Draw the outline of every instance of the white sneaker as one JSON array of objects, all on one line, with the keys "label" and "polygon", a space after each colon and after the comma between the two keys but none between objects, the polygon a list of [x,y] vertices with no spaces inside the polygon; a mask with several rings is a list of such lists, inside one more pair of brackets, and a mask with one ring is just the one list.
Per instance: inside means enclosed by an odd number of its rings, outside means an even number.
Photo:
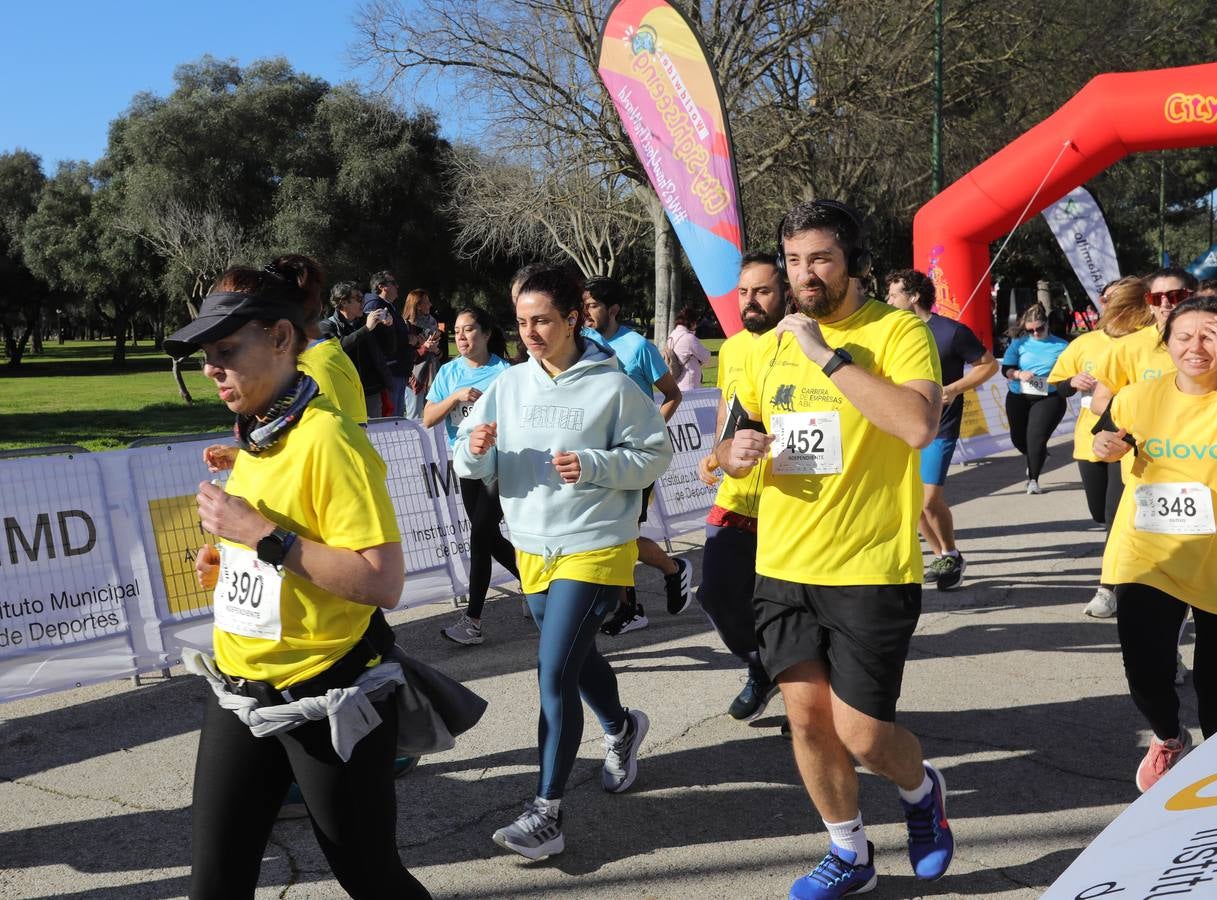
[{"label": "white sneaker", "polygon": [[1084,615],[1096,618],[1110,618],[1116,615],[1117,611],[1116,599],[1112,590],[1100,586],[1093,597],[1084,608]]},{"label": "white sneaker", "polygon": [[1038,495],[1043,493],[1042,489],[1039,485],[1037,479],[1031,479],[1027,481],[1026,492],[1029,495]]},{"label": "white sneaker", "polygon": [[482,629],[480,623],[473,620],[467,615],[463,615],[454,625],[441,629],[441,635],[447,639],[462,645],[477,645],[483,642]]},{"label": "white sneaker", "polygon": [[637,762],[639,747],[649,729],[649,719],[641,710],[627,710],[627,720],[625,728],[620,735],[604,735],[605,760],[602,772],[602,787],[606,792],[619,793],[629,788],[637,776]]},{"label": "white sneaker", "polygon": [[526,804],[524,812],[513,822],[495,831],[491,839],[500,846],[513,851],[531,860],[535,860],[563,852],[564,848],[561,809],[552,814],[541,806],[540,801],[534,800]]}]

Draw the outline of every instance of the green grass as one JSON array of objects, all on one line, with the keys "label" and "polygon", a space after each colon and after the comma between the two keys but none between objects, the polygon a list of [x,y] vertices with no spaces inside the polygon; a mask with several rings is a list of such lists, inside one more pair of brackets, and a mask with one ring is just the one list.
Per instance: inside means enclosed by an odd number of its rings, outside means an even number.
[{"label": "green grass", "polygon": [[42,355],[27,355],[16,369],[0,366],[0,450],[74,443],[90,450],[120,449],[140,437],[229,430],[234,417],[219,401],[212,383],[202,375],[197,362],[187,363],[182,372],[195,402],[190,406],[180,399],[167,356],[145,343],[127,350],[127,366],[119,370],[110,362],[113,346],[110,342],[73,341],[62,345],[46,342]]},{"label": "green grass", "polygon": [[712,355],[710,361],[702,368],[702,387],[714,387],[717,380],[718,357],[719,349],[724,341],[724,339],[705,339],[701,342],[711,351]]},{"label": "green grass", "polygon": [[[27,355],[17,369],[0,366],[0,450],[73,444],[95,451],[125,447],[140,437],[222,431],[230,430],[234,416],[219,401],[212,383],[202,375],[197,359],[187,363],[182,371],[195,403],[187,405],[179,396],[167,356],[145,343],[127,349],[127,367],[120,369],[111,364],[112,343],[73,341],[62,345],[48,341],[41,356]],[[703,370],[703,386],[715,385],[721,339],[703,342],[714,354]]]}]

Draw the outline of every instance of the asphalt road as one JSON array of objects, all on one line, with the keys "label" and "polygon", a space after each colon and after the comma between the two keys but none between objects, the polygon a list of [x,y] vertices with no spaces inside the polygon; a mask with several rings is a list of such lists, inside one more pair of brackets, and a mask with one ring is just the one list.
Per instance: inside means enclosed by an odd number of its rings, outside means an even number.
[{"label": "asphalt road", "polygon": [[[438,630],[455,616],[450,606],[434,605],[390,616],[405,649],[460,678],[491,701],[485,719],[450,752],[431,757],[398,785],[398,841],[404,861],[438,898],[732,898],[785,898],[790,884],[822,856],[828,840],[796,776],[789,743],[780,738],[781,699],[757,722],[745,726],[724,715],[743,674],[695,606],[678,618],[666,614],[656,573],[640,569],[640,592],[653,622],[646,630],[599,641],[618,673],[624,703],[646,710],[652,721],[635,786],[625,795],[606,795],[599,788],[600,733],[591,714],[564,806],[567,851],[553,860],[530,863],[492,844],[490,832],[514,818],[535,787],[535,635],[515,594],[504,593],[486,608],[486,644],[468,649],[440,640]],[[1125,691],[1114,621],[1089,620],[1080,613],[1096,584],[1103,531],[1090,523],[1067,441],[1056,442],[1041,497],[1023,494],[1021,460],[1009,456],[954,470],[947,486],[968,568],[962,591],[928,591],[906,672],[899,715],[945,774],[957,850],[952,870],[935,884],[915,881],[904,853],[904,825],[894,788],[871,775],[862,775],[862,806],[881,875],[872,897],[1036,897],[1137,794],[1132,778],[1148,736]],[[119,681],[0,706],[0,898],[155,898],[184,897],[189,869],[190,789],[205,684],[181,673],[137,687]],[[328,871],[306,820],[279,822],[266,853],[258,898],[345,897]],[[700,570],[700,534],[675,545]],[[1184,689],[1185,720],[1195,722],[1195,697]],[[1190,631],[1183,654],[1191,660]]]}]

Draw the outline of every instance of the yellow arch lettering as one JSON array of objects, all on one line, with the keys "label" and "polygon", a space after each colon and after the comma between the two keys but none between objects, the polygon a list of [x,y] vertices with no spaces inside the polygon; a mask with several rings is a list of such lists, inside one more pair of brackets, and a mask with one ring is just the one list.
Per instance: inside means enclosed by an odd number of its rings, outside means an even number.
[{"label": "yellow arch lettering", "polygon": [[1200,797],[1200,791],[1212,784],[1217,783],[1217,773],[1192,784],[1177,793],[1167,801],[1164,808],[1169,811],[1179,812],[1212,807],[1217,807],[1217,796]]}]

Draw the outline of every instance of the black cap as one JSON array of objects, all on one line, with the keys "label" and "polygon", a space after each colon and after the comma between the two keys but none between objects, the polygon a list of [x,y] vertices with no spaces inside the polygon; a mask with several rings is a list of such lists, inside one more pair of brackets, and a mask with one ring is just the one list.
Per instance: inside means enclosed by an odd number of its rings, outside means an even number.
[{"label": "black cap", "polygon": [[304,330],[304,312],[300,305],[291,302],[257,293],[229,292],[216,292],[207,295],[203,301],[197,318],[164,340],[163,345],[166,353],[174,358],[183,359],[198,351],[203,344],[214,342],[233,333],[249,321],[258,320],[275,321],[286,319],[299,329]]}]

